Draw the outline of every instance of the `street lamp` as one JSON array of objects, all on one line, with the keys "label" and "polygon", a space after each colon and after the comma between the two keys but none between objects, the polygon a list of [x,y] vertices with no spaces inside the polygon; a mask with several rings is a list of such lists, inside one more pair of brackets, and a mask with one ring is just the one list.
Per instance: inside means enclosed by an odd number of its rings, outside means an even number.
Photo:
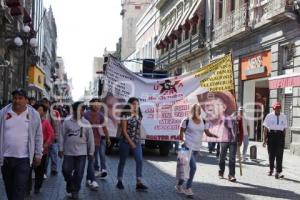
[{"label": "street lamp", "polygon": [[29,47],[35,48],[38,46],[37,39],[31,35],[30,34],[31,29],[28,25],[24,25],[22,29],[23,33],[21,36],[18,36],[14,38],[14,42],[17,47],[19,47],[23,46],[23,51],[24,49],[23,56],[23,60],[22,77],[22,85],[25,90],[26,86],[27,71],[28,55],[28,51]]}]

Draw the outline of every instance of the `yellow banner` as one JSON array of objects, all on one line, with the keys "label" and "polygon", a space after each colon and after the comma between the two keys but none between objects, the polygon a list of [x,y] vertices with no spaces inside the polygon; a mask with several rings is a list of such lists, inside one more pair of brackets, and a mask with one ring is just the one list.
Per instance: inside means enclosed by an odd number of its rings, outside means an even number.
[{"label": "yellow banner", "polygon": [[211,73],[211,74],[208,79],[207,79],[200,81],[200,83],[201,87],[209,89],[210,92],[218,92],[234,90],[233,70],[232,63],[232,58],[231,54],[229,54],[219,59],[208,65],[207,65],[195,72],[195,77],[201,77],[206,76]]}]

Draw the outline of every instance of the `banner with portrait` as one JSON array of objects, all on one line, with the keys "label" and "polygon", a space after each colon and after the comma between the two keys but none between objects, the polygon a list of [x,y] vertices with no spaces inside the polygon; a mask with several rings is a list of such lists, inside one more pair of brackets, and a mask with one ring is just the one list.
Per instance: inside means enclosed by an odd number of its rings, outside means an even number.
[{"label": "banner with portrait", "polygon": [[[103,95],[109,94],[117,99],[121,99],[125,102],[131,97],[136,97],[140,100],[140,104],[143,115],[142,124],[142,128],[143,138],[151,140],[159,140],[174,141],[179,139],[180,122],[189,115],[192,104],[200,104],[204,112],[202,114],[209,126],[212,133],[218,135],[217,141],[228,141],[232,139],[227,129],[233,128],[230,124],[230,117],[236,110],[234,93],[234,86],[232,64],[231,55],[227,55],[210,64],[190,73],[178,76],[161,79],[151,79],[145,78],[130,71],[119,61],[113,57],[109,57],[105,75],[105,85],[103,91]],[[117,115],[121,112],[118,108],[114,114]],[[205,137],[204,140],[211,141]]]}]

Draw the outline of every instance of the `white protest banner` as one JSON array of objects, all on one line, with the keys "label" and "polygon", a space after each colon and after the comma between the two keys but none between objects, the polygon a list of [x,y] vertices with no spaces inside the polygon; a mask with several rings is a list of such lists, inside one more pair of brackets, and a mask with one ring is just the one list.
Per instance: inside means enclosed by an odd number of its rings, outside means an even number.
[{"label": "white protest banner", "polygon": [[[200,103],[206,115],[205,118],[208,124],[209,123],[212,130],[215,130],[217,126],[213,123],[216,117],[224,117],[232,114],[235,110],[235,99],[231,92],[233,88],[231,54],[220,59],[209,65],[203,67],[195,72],[180,76],[161,79],[150,79],[142,77],[133,73],[124,67],[122,63],[114,58],[110,56],[107,66],[105,80],[104,94],[107,93],[111,94],[118,99],[123,99],[126,101],[131,97],[137,97],[140,101],[141,109],[143,114],[142,125],[142,132],[144,138],[152,140],[164,140],[169,141],[174,140],[178,140],[178,136],[180,127],[180,122],[189,115],[190,108],[193,104]],[[232,138],[219,135],[219,140],[227,140]],[[209,102],[213,101],[216,99],[215,105],[209,105]],[[221,103],[226,104],[225,106],[217,104],[219,98]],[[225,129],[226,125],[222,124],[221,128]],[[223,134],[220,131],[214,134]],[[214,109],[209,107],[215,106]]]}]

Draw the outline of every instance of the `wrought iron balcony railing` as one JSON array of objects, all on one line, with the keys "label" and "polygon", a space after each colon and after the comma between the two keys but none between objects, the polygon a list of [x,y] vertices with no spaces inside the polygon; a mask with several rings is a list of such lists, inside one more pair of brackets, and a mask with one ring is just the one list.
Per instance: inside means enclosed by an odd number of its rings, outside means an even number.
[{"label": "wrought iron balcony railing", "polygon": [[247,18],[248,6],[249,5],[245,4],[240,7],[240,8],[235,10],[230,13],[229,12],[226,16],[219,20],[214,23],[213,36],[213,41],[218,42],[224,40],[238,33],[244,29],[247,25]]}]

